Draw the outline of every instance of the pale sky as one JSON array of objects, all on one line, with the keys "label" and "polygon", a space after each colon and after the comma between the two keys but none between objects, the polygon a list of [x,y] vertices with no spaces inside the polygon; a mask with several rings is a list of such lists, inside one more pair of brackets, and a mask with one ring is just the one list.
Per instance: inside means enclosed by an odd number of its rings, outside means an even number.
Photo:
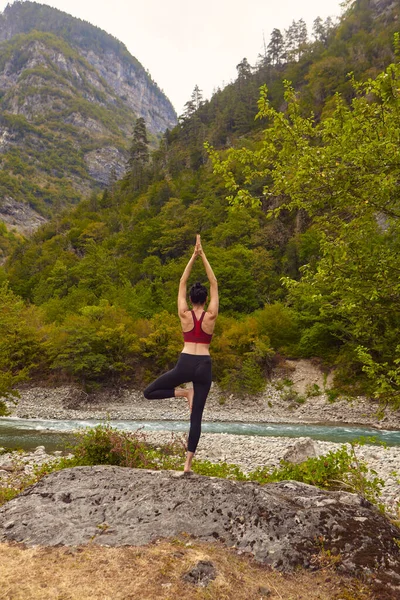
[{"label": "pale sky", "polygon": [[[336,17],[341,14],[340,0],[254,0],[174,0],[44,0],[41,4],[47,4],[91,23],[110,33],[124,43],[131,54],[137,58],[174,105],[178,115],[182,113],[185,102],[189,99],[196,83],[203,92],[204,99],[210,98],[214,90],[225,85],[236,78],[236,66],[245,56],[252,66],[263,51],[263,35],[267,45],[273,28],[287,29],[293,20],[305,19],[311,34],[312,23],[318,15],[323,19],[329,16]],[[4,10],[8,0],[0,0],[0,13]]]}]

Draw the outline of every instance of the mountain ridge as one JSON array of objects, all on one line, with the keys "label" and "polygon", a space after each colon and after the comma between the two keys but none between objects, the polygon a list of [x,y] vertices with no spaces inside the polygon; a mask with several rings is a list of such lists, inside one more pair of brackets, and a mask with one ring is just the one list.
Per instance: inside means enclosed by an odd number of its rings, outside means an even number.
[{"label": "mountain ridge", "polygon": [[[109,184],[111,177],[121,178],[125,171],[130,141],[135,121],[139,117],[144,117],[153,146],[162,132],[176,123],[176,115],[172,105],[136,59],[130,55],[123,44],[102,30],[50,7],[31,2],[19,2],[7,7],[0,19],[0,71],[0,219],[23,234],[30,233],[46,218]],[[35,211],[34,219],[27,218]]]},{"label": "mountain ridge", "polygon": [[[128,105],[148,122],[149,129],[155,133],[176,125],[176,114],[170,102],[135,56],[131,55],[124,44],[116,38],[98,27],[55,8],[29,1],[21,2],[17,0],[12,5],[8,5],[0,17],[0,41],[6,41],[21,33],[28,33],[33,30],[53,33],[81,50],[89,63],[98,68],[102,66],[94,51],[95,47],[110,59],[116,57],[122,59],[126,81],[121,81],[121,77],[114,77],[116,92],[127,91],[130,83],[138,85],[149,84],[150,97],[156,97],[161,100],[166,112],[165,118],[158,117],[153,127],[150,119],[158,116],[145,109],[140,102],[135,102],[128,98]],[[112,80],[112,65],[107,65],[108,69],[103,69],[102,75],[109,75]]]}]

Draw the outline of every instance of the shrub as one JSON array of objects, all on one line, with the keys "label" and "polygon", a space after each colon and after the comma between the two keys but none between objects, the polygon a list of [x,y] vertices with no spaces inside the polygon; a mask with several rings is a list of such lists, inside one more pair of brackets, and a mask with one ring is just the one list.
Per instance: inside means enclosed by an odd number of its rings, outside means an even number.
[{"label": "shrub", "polygon": [[77,466],[107,464],[135,468],[147,468],[156,470],[163,469],[176,469],[182,466],[184,459],[184,444],[172,437],[171,442],[162,446],[156,446],[148,442],[146,436],[141,432],[123,432],[111,427],[108,423],[88,430],[78,436],[77,443],[72,449]]},{"label": "shrub", "polygon": [[269,337],[272,348],[276,351],[291,355],[296,354],[296,346],[300,337],[300,333],[296,313],[292,310],[279,303],[265,305],[263,309],[259,310],[254,313],[254,318],[256,319],[260,333]]},{"label": "shrub", "polygon": [[294,464],[281,460],[281,466],[273,469],[266,467],[259,468],[249,474],[249,478],[262,484],[287,480],[295,480],[322,488],[334,490],[345,490],[359,495],[376,504],[379,498],[384,482],[376,476],[376,472],[369,469],[365,462],[359,460],[356,453],[356,446],[364,442],[351,442],[349,451],[345,445],[338,450],[316,458],[311,458],[299,464]]},{"label": "shrub", "polygon": [[[43,326],[38,310],[33,307],[27,307],[24,302],[9,289],[6,282],[0,288],[0,398],[14,398],[18,396],[15,386],[28,377],[29,373],[45,366],[46,362],[46,351]],[[5,404],[0,400],[0,415],[5,413]]]}]

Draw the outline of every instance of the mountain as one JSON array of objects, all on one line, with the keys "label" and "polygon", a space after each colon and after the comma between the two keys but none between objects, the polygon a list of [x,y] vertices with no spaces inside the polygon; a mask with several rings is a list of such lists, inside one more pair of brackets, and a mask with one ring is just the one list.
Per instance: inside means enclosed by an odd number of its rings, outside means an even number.
[{"label": "mountain", "polygon": [[[50,215],[90,194],[94,190],[107,185],[111,178],[121,177],[125,170],[127,151],[136,118],[143,117],[153,141],[165,130],[176,124],[176,114],[170,102],[138,61],[132,57],[121,42],[98,28],[51,7],[32,2],[16,2],[7,6],[0,20],[0,216],[7,224],[28,232]],[[33,220],[30,211],[37,213]]]}]

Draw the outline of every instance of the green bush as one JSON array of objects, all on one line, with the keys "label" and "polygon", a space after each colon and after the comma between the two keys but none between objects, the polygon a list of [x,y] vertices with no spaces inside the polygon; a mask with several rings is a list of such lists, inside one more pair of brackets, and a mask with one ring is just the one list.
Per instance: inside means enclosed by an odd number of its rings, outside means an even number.
[{"label": "green bush", "polygon": [[47,365],[47,351],[44,327],[38,309],[26,306],[22,299],[17,296],[9,289],[8,284],[4,283],[0,288],[0,414],[5,414],[5,406],[1,398],[14,398],[19,396],[14,386],[27,378],[30,373],[45,369]]},{"label": "green bush", "polygon": [[72,448],[76,465],[92,465],[107,464],[135,468],[147,468],[156,470],[163,469],[174,469],[181,468],[184,460],[184,445],[173,438],[170,443],[159,447],[149,443],[142,432],[123,432],[111,427],[108,423],[88,430],[78,436],[77,444]]},{"label": "green bush", "polygon": [[266,467],[259,468],[249,474],[249,479],[257,481],[262,484],[287,480],[294,480],[330,490],[344,490],[358,494],[373,503],[377,504],[384,482],[376,476],[376,472],[368,468],[365,462],[359,460],[356,453],[357,441],[350,444],[350,452],[344,444],[339,450],[330,452],[326,455],[315,458],[310,458],[300,464],[294,464],[281,460],[281,466],[273,469]]},{"label": "green bush", "polygon": [[256,320],[261,334],[268,336],[272,348],[276,351],[284,354],[297,355],[297,346],[300,337],[300,333],[297,314],[294,311],[280,303],[266,304],[264,308],[259,310],[254,313],[254,317]]}]

